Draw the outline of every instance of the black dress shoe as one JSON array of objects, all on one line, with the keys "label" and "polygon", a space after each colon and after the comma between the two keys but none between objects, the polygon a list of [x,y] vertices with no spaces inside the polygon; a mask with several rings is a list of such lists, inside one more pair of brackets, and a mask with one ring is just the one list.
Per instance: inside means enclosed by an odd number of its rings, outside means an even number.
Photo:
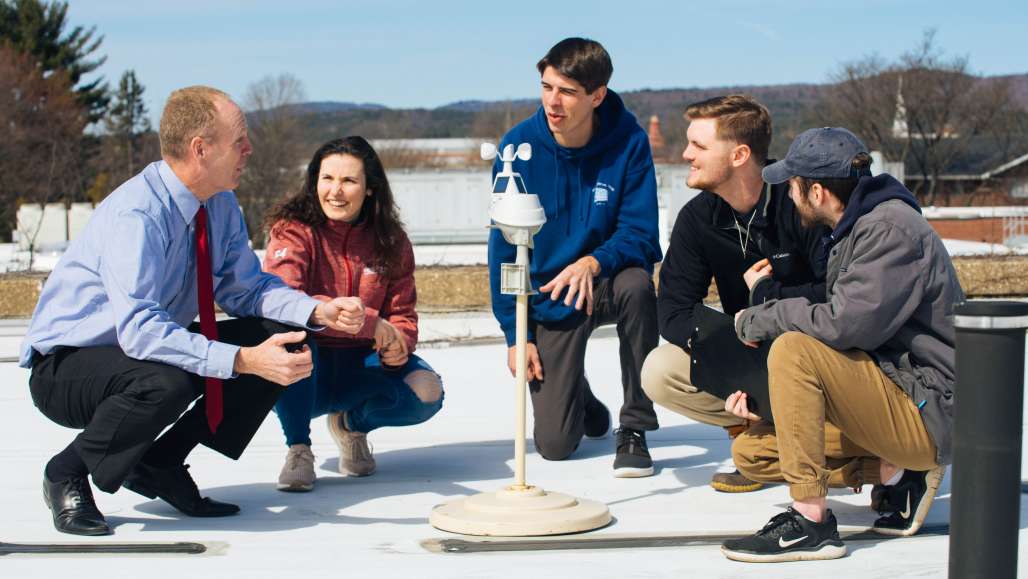
[{"label": "black dress shoe", "polygon": [[96,506],[88,480],[84,477],[78,477],[58,482],[51,482],[44,474],[43,487],[44,500],[52,512],[54,525],[58,531],[71,534],[91,536],[113,534],[112,530]]},{"label": "black dress shoe", "polygon": [[197,486],[188,472],[188,464],[171,467],[156,467],[139,462],[122,485],[148,498],[160,498],[184,514],[194,517],[220,517],[237,514],[240,509],[237,505],[216,501],[206,497],[201,497]]}]

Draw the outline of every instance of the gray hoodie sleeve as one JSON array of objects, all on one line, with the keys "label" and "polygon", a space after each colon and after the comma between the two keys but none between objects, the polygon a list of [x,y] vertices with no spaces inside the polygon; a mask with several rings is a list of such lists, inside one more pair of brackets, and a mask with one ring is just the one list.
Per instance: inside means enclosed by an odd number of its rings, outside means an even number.
[{"label": "gray hoodie sleeve", "polygon": [[890,339],[907,321],[922,301],[924,288],[921,278],[926,266],[921,240],[913,238],[901,229],[884,220],[854,230],[852,258],[848,263],[830,260],[830,266],[839,267],[836,280],[830,289],[829,302],[821,304],[812,304],[805,298],[774,300],[745,310],[736,322],[737,333],[741,339],[760,342],[771,340],[788,331],[798,331],[816,338],[836,350],[859,349],[872,352]]}]

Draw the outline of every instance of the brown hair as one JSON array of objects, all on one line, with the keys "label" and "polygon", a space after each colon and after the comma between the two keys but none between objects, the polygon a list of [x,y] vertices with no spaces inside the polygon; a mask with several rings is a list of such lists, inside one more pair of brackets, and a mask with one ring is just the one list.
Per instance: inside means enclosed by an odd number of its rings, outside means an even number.
[{"label": "brown hair", "polygon": [[872,159],[870,155],[864,152],[856,154],[851,163],[851,176],[843,178],[814,178],[796,177],[800,191],[804,199],[808,198],[809,191],[814,183],[818,183],[838,198],[844,206],[848,204],[849,199],[856,187],[861,176],[869,176]]},{"label": "brown hair", "polygon": [[213,137],[217,114],[217,99],[231,100],[229,95],[215,88],[204,86],[189,86],[175,91],[170,95],[162,113],[159,130],[161,153],[163,157],[181,160],[185,158],[189,143],[195,136]]},{"label": "brown hair", "polygon": [[717,119],[717,135],[719,139],[729,140],[748,146],[754,158],[760,163],[766,162],[772,135],[772,123],[770,113],[766,107],[753,98],[745,95],[737,94],[716,97],[689,105],[685,112],[685,117],[690,120],[701,119]]},{"label": "brown hair", "polygon": [[266,216],[264,224],[275,238],[282,234],[277,226],[286,221],[295,221],[312,227],[324,224],[327,220],[318,198],[317,185],[323,159],[333,155],[350,155],[362,161],[368,188],[373,194],[365,199],[357,220],[366,223],[373,232],[373,246],[370,266],[390,279],[398,278],[402,267],[401,252],[408,239],[385,172],[379,156],[367,140],[359,136],[349,136],[327,142],[317,149],[308,165],[304,181],[296,192],[273,208]]},{"label": "brown hair", "polygon": [[571,37],[563,40],[554,45],[537,64],[537,69],[540,74],[544,73],[547,67],[552,66],[562,75],[571,79],[581,84],[587,94],[592,94],[597,88],[607,85],[613,72],[613,67],[609,54],[599,42],[585,38]]}]

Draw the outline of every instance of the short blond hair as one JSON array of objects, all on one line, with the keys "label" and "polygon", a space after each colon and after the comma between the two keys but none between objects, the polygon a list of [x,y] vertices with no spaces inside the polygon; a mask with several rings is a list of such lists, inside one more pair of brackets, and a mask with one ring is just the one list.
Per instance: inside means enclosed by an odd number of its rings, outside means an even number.
[{"label": "short blond hair", "polygon": [[211,87],[198,85],[184,88],[175,91],[170,95],[162,113],[159,130],[161,156],[179,160],[185,159],[189,143],[196,135],[213,139],[217,115],[217,99],[232,100],[227,93]]}]

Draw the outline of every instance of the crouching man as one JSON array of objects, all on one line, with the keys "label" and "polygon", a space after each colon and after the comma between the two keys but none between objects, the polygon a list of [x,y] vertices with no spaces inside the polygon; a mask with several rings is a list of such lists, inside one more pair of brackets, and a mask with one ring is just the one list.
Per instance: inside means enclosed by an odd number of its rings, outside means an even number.
[{"label": "crouching man", "polygon": [[[281,279],[260,271],[260,263],[251,248],[241,210],[233,193],[251,152],[244,113],[224,92],[208,87],[189,87],[171,93],[160,122],[161,158],[114,191],[95,211],[84,231],[73,241],[46,282],[21,349],[20,365],[31,369],[30,388],[34,403],[50,421],[81,431],[69,445],[50,459],[44,470],[43,493],[57,531],[80,535],[105,535],[113,532],[94,501],[88,478],[102,491],[113,493],[124,486],[148,498],[160,498],[188,517],[217,517],[235,514],[240,507],[201,496],[184,460],[199,443],[234,459],[239,457],[285,386],[311,375],[312,359],[301,327],[357,333],[366,319],[359,298],[345,297],[320,301],[288,287]],[[215,322],[214,302],[239,319]],[[189,325],[199,313],[199,328]]]},{"label": "crouching man", "polygon": [[[768,183],[790,182],[790,193],[806,225],[826,224],[833,230],[828,237],[827,303],[813,304],[803,298],[775,300],[744,310],[735,316],[738,338],[749,343],[774,340],[768,359],[770,399],[775,422],[781,474],[789,485],[793,505],[751,536],[725,542],[721,549],[728,558],[742,561],[767,562],[839,558],[846,554],[833,513],[825,507],[830,473],[825,461],[825,422],[835,425],[852,444],[852,454],[865,457],[862,482],[881,484],[876,508],[885,512],[873,528],[882,534],[911,535],[921,527],[951,456],[952,396],[955,373],[953,304],[965,299],[951,261],[939,237],[922,216],[913,195],[891,175],[870,176],[868,150],[856,136],[842,128],[805,130],[792,144],[785,159],[762,170]],[[740,456],[737,449],[754,448],[739,437],[733,447],[734,460],[746,477],[760,477],[748,467],[761,463],[758,457]],[[737,393],[726,400],[726,410],[746,416],[745,395]]]}]

